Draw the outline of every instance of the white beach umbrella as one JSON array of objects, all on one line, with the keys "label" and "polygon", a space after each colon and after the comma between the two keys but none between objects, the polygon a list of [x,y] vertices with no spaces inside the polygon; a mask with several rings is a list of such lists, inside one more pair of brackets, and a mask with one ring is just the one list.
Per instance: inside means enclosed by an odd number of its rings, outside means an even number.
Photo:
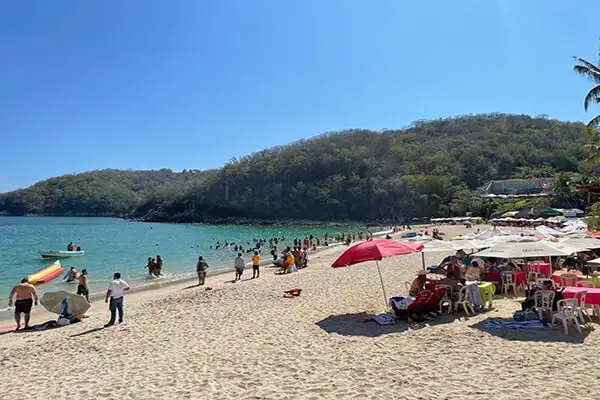
[{"label": "white beach umbrella", "polygon": [[493,244],[487,242],[482,240],[474,239],[469,240],[454,240],[450,242],[455,250],[478,249],[480,249],[492,246]]},{"label": "white beach umbrella", "polygon": [[600,258],[596,258],[596,259],[588,261],[586,262],[590,263],[595,264],[600,264]]},{"label": "white beach umbrella", "polygon": [[475,253],[474,256],[479,257],[491,257],[507,259],[556,256],[567,256],[572,254],[571,249],[559,249],[546,242],[539,241],[537,242],[511,243],[501,243],[482,251]]},{"label": "white beach umbrella", "polygon": [[424,246],[422,251],[423,253],[444,252],[453,252],[457,250],[453,245],[452,242],[448,241],[434,239],[428,242],[423,243]]},{"label": "white beach umbrella", "polygon": [[589,249],[600,249],[600,240],[592,238],[567,238],[559,243],[567,245],[574,247],[579,247]]},{"label": "white beach umbrella", "polygon": [[535,237],[531,236],[511,235],[504,235],[500,236],[495,236],[485,241],[491,245],[498,243],[510,243],[531,242],[536,242],[540,240]]},{"label": "white beach umbrella", "polygon": [[562,242],[556,242],[546,241],[544,240],[543,242],[548,244],[553,247],[564,251],[569,253],[567,254],[573,254],[575,253],[589,251],[589,248],[583,246],[564,243]]}]

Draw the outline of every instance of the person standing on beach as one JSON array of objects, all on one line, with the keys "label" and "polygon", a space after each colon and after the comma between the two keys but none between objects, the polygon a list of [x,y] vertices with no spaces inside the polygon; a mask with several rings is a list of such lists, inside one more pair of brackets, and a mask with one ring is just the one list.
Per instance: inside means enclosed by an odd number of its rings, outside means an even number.
[{"label": "person standing on beach", "polygon": [[204,260],[202,256],[199,256],[198,261],[196,266],[196,270],[198,277],[199,281],[198,286],[201,286],[205,284],[205,280],[207,272],[207,270],[209,266]]},{"label": "person standing on beach", "polygon": [[235,275],[235,281],[241,280],[245,265],[243,258],[241,253],[238,253],[238,255],[234,261]]},{"label": "person standing on beach", "polygon": [[130,286],[125,281],[121,279],[121,275],[118,271],[114,274],[113,281],[109,284],[105,299],[105,303],[109,303],[109,309],[111,313],[111,317],[109,323],[104,326],[106,327],[114,325],[117,311],[118,311],[119,315],[119,323],[123,323],[123,298],[124,292],[130,289]]},{"label": "person standing on beach", "polygon": [[9,307],[13,305],[13,296],[16,296],[14,318],[17,324],[15,331],[20,330],[21,313],[25,314],[25,324],[24,329],[30,328],[29,324],[31,309],[33,304],[38,305],[38,295],[33,285],[29,284],[26,278],[22,279],[20,284],[16,285],[12,290],[9,296]]},{"label": "person standing on beach", "polygon": [[252,258],[253,270],[253,275],[252,279],[257,278],[259,278],[259,274],[260,256],[257,250],[256,252],[255,250],[254,255]]},{"label": "person standing on beach", "polygon": [[83,269],[81,273],[77,278],[79,282],[77,289],[77,295],[79,295],[84,296],[87,302],[91,303],[89,299],[89,290],[87,284],[87,269]]}]

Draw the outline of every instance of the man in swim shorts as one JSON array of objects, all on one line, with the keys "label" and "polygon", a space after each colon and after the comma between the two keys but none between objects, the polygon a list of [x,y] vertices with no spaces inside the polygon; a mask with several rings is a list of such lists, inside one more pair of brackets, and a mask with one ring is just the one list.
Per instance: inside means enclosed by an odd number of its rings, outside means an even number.
[{"label": "man in swim shorts", "polygon": [[9,306],[13,306],[13,296],[16,296],[14,317],[17,324],[15,331],[20,329],[21,314],[25,314],[25,324],[24,329],[30,328],[29,324],[31,309],[33,304],[38,305],[38,296],[34,286],[28,283],[27,279],[22,279],[20,284],[16,285],[12,290],[9,296]]},{"label": "man in swim shorts", "polygon": [[77,289],[77,295],[84,296],[87,302],[90,303],[89,296],[89,290],[87,284],[87,269],[83,269],[81,273],[77,279],[78,279],[79,283]]}]

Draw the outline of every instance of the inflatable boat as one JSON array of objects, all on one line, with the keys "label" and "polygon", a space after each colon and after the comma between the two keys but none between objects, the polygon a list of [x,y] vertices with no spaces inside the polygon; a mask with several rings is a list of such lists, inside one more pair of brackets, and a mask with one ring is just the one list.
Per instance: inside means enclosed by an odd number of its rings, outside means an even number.
[{"label": "inflatable boat", "polygon": [[64,269],[61,265],[59,259],[50,265],[34,273],[27,276],[27,279],[29,283],[34,285],[38,284],[42,284],[47,282],[55,278],[63,273]]},{"label": "inflatable boat", "polygon": [[49,250],[47,251],[39,251],[40,255],[44,258],[56,258],[58,259],[63,258],[76,257],[83,256],[86,252],[82,250],[78,251],[65,251],[53,250]]}]

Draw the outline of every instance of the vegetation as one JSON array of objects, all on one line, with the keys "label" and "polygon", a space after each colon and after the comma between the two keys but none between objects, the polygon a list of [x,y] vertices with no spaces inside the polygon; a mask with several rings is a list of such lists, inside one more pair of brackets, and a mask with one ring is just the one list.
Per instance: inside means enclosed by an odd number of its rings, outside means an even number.
[{"label": "vegetation", "polygon": [[[169,170],[153,171],[128,171],[106,170],[49,179],[27,189],[0,195],[0,212],[17,215],[29,214],[68,214],[117,215],[128,213],[131,217],[170,221],[217,221],[221,218],[248,218],[270,220],[323,220],[399,221],[411,217],[461,215],[469,210],[486,216],[501,208],[500,202],[484,202],[471,193],[491,180],[514,178],[546,178],[564,172],[577,177],[598,175],[599,165],[585,162],[586,129],[584,125],[519,115],[490,114],[417,122],[406,129],[382,131],[352,130],[329,134],[266,150],[229,162],[221,170],[205,172],[191,171],[176,173]],[[559,186],[563,204],[582,195],[571,190],[576,179],[567,179],[569,190]]]},{"label": "vegetation", "polygon": [[[577,63],[573,68],[575,72],[591,80],[595,85],[587,94],[584,99],[584,108],[586,112],[592,102],[597,104],[600,103],[600,68],[585,60],[577,57],[574,57]],[[587,126],[590,133],[594,135],[600,125],[600,114],[590,120]]]},{"label": "vegetation", "polygon": [[[597,165],[584,163],[585,153],[583,146],[587,139],[584,125],[524,116],[494,114],[470,116],[415,123],[407,129],[379,132],[356,130],[334,133],[267,150],[230,162],[205,185],[166,202],[145,205],[143,212],[133,215],[161,220],[205,220],[209,217],[243,216],[261,219],[287,218],[292,219],[397,221],[410,217],[461,215],[468,211],[488,216],[499,206],[473,197],[471,192],[490,180],[514,178],[551,177],[561,172],[586,175],[597,174]],[[580,205],[578,191],[574,198],[558,200],[556,206],[567,204]],[[571,190],[577,180],[568,181]]]},{"label": "vegetation", "polygon": [[150,201],[161,202],[179,191],[192,189],[196,184],[200,184],[214,172],[186,171],[177,174],[166,168],[156,171],[129,171],[108,169],[72,175],[67,175],[38,182],[29,188],[0,195],[0,214],[13,215],[69,215],[114,216],[123,215],[130,212],[141,204]]}]

